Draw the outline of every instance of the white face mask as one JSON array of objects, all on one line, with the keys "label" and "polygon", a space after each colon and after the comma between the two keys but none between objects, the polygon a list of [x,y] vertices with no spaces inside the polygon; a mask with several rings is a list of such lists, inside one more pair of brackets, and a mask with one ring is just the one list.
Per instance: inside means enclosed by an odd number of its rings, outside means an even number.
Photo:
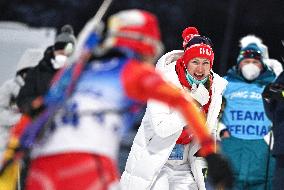
[{"label": "white face mask", "polygon": [[245,65],[241,68],[242,76],[243,74],[244,78],[250,81],[251,81],[255,79],[259,76],[261,71],[259,67],[258,68],[255,64],[251,63],[249,63]]},{"label": "white face mask", "polygon": [[61,68],[65,65],[67,60],[67,56],[63,55],[56,55],[54,59],[51,60],[51,62],[53,66],[54,69],[58,69]]}]

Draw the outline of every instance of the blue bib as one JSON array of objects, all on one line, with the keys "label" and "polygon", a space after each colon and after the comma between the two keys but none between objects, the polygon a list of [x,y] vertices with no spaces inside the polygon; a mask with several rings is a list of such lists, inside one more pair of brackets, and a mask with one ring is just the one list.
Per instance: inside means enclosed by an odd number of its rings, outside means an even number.
[{"label": "blue bib", "polygon": [[184,145],[180,144],[176,144],[173,149],[168,159],[169,160],[183,160],[184,149]]},{"label": "blue bib", "polygon": [[246,83],[238,80],[229,81],[227,88],[224,94],[226,101],[226,106],[223,114],[222,121],[227,127],[232,136],[242,139],[262,139],[269,131],[272,124],[266,116],[262,100],[261,94],[264,88],[264,87],[257,84],[251,83]]}]

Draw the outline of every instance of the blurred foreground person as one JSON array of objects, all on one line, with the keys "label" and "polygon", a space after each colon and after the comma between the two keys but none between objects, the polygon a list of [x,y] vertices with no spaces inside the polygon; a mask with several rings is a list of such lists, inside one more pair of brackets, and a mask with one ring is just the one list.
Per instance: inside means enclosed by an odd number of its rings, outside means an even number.
[{"label": "blurred foreground person", "polygon": [[[108,34],[104,46],[104,53],[99,55],[91,55],[86,65],[80,61],[63,71],[60,77],[53,84],[48,94],[44,99],[47,111],[53,106],[60,103],[60,107],[55,113],[55,117],[49,117],[48,121],[44,123],[44,131],[34,143],[24,138],[23,143],[33,144],[31,152],[31,163],[28,174],[26,188],[28,190],[61,189],[76,190],[99,189],[97,190],[118,189],[119,174],[116,165],[117,154],[119,146],[121,134],[132,124],[140,104],[150,98],[164,102],[177,109],[181,112],[199,141],[201,145],[200,155],[207,157],[210,162],[209,171],[217,169],[227,164],[219,155],[214,153],[214,141],[205,127],[205,121],[204,117],[190,97],[186,95],[172,85],[165,82],[160,75],[155,72],[152,65],[160,53],[161,46],[160,39],[160,33],[156,17],[148,12],[140,10],[126,10],[111,16],[108,23]],[[74,85],[73,91],[66,101],[62,101],[65,90],[69,90],[68,85],[74,74],[78,74],[78,66],[84,66],[80,76]],[[33,133],[35,125],[30,125],[25,131],[24,136],[28,136]],[[222,183],[226,174],[218,176],[216,183]],[[40,117],[36,119],[35,123],[44,117],[48,112],[43,112]]]},{"label": "blurred foreground person", "polygon": [[48,89],[49,89],[51,80],[57,71],[65,65],[68,57],[71,55],[74,50],[76,38],[73,34],[73,28],[69,25],[64,25],[61,29],[60,33],[56,37],[54,45],[51,46],[46,49],[43,57],[35,67],[27,73],[26,82],[24,86],[21,89],[17,98],[17,104],[21,112],[29,115],[33,117],[37,115],[41,110],[37,110],[32,108],[32,103],[37,97],[42,96],[47,93]]},{"label": "blurred foreground person", "polygon": [[[147,109],[142,122],[134,141],[127,162],[126,167],[121,179],[121,185],[123,190],[142,190],[146,189],[157,190],[173,190],[177,189],[182,190],[205,190],[205,185],[204,178],[207,166],[205,159],[210,162],[206,155],[199,154],[200,146],[194,134],[190,133],[187,128],[195,127],[187,124],[181,116],[173,109],[169,106],[155,101],[148,101],[147,105]],[[156,70],[160,72],[166,80],[174,84],[185,93],[191,96],[198,106],[200,110],[200,112],[207,115],[206,120],[210,133],[216,135],[217,119],[221,106],[222,98],[222,94],[227,84],[227,81],[211,71],[214,58],[213,46],[210,39],[204,36],[199,35],[198,30],[194,27],[188,27],[182,32],[184,50],[175,50],[168,53],[161,57],[156,66]],[[228,183],[222,185],[229,186],[232,181],[231,174],[226,165],[217,165],[215,166],[218,171],[211,171],[211,163],[209,163],[209,172],[216,173],[211,175],[213,182],[225,180],[223,181]],[[197,117],[193,114],[192,117]]]},{"label": "blurred foreground person", "polygon": [[275,172],[274,173],[272,186],[272,190],[282,190],[284,186],[284,116],[283,118],[284,110],[284,72],[282,72],[276,80],[276,81],[266,86],[265,90],[263,92],[263,100],[266,113],[268,117],[273,123],[273,128],[272,128],[274,139],[274,143],[272,153],[275,158],[276,162]]},{"label": "blurred foreground person", "polygon": [[271,156],[268,144],[265,140],[265,136],[269,134],[272,124],[265,114],[261,94],[266,85],[273,81],[277,74],[263,61],[267,58],[262,40],[252,35],[244,36],[240,41],[241,47],[237,60],[237,64],[230,69],[225,77],[229,82],[224,94],[226,103],[223,115],[221,119],[227,130],[229,137],[222,139],[221,143],[224,154],[228,157],[232,164],[236,181],[233,188],[235,190],[243,189],[252,190],[256,190],[271,189],[273,172],[275,164],[274,160]]},{"label": "blurred foreground person", "polygon": [[42,56],[42,51],[39,49],[27,49],[23,54],[18,63],[16,70],[16,76],[13,78],[4,82],[0,88],[0,160],[2,160],[2,154],[5,148],[8,139],[9,129],[19,121],[22,114],[20,112],[16,104],[16,99],[21,87],[25,84],[25,80],[27,72],[38,63]]}]

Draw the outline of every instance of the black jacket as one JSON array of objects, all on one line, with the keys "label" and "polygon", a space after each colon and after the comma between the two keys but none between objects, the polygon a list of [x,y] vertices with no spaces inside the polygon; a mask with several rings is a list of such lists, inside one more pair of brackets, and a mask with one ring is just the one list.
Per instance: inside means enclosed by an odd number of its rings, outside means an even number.
[{"label": "black jacket", "polygon": [[33,100],[39,96],[45,95],[47,92],[49,88],[51,79],[52,79],[55,74],[57,70],[56,70],[52,67],[51,60],[54,56],[53,50],[53,46],[50,46],[45,50],[43,59],[41,60],[40,61],[38,65],[33,68],[28,72],[26,77],[25,84],[21,89],[17,98],[17,104],[21,112],[24,113],[29,114],[32,109],[31,108],[31,104]]},{"label": "black jacket", "polygon": [[263,96],[263,100],[266,113],[268,117],[273,123],[274,145],[273,150],[273,154],[276,155],[280,155],[280,154],[284,155],[284,98],[283,94],[284,90],[284,72],[282,72],[278,77],[275,82],[271,84],[266,86],[262,95]]}]

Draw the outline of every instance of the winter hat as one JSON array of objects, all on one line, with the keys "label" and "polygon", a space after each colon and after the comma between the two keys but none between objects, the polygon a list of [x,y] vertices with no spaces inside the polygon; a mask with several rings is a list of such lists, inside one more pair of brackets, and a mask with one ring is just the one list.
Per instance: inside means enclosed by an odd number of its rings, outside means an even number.
[{"label": "winter hat", "polygon": [[42,49],[38,49],[30,48],[32,49],[28,49],[24,52],[19,61],[16,68],[16,72],[18,73],[26,69],[36,66],[43,57],[43,51]]},{"label": "winter hat", "polygon": [[250,44],[245,47],[241,49],[239,55],[237,59],[237,63],[240,64],[241,61],[247,58],[252,58],[258,60],[262,63],[263,63],[263,58],[261,50],[255,43],[252,43]]},{"label": "winter hat", "polygon": [[253,58],[258,60],[265,66],[263,58],[264,59],[268,59],[268,53],[267,46],[263,44],[261,39],[253,35],[247,35],[240,39],[240,45],[241,49],[239,53],[239,55],[237,59],[237,63],[239,66],[239,64],[243,59],[248,58]]},{"label": "winter hat", "polygon": [[[198,30],[194,27],[188,27],[183,31],[182,35],[183,39],[183,43],[184,53],[182,57],[178,59],[176,65],[175,69],[181,84],[189,89],[193,88],[192,87],[190,81],[188,81],[186,73],[188,73],[186,64],[193,58],[198,57],[207,58],[210,62],[210,67],[212,68],[213,63],[214,59],[214,53],[212,49],[213,44],[212,43],[210,39],[204,36],[199,35],[199,34]],[[212,76],[209,75],[208,80],[206,81],[210,81],[207,83],[208,87],[207,86],[209,93],[209,98],[208,102],[204,105],[202,106],[205,113],[207,113],[211,102],[211,98],[212,92],[211,88],[212,82]]]},{"label": "winter hat", "polygon": [[57,35],[55,39],[54,50],[60,50],[65,49],[67,52],[67,54],[71,54],[73,52],[75,43],[76,43],[76,38],[75,38],[73,29],[71,25],[65,25],[61,28],[61,32]]},{"label": "winter hat", "polygon": [[161,55],[163,50],[163,46],[161,42],[161,36],[158,21],[155,15],[147,11],[140,10],[136,9],[128,10],[121,11],[111,16],[108,21],[108,35],[107,44],[110,46],[122,47],[126,47],[131,49],[135,52],[141,55],[148,56],[152,56],[157,57]]},{"label": "winter hat", "polygon": [[213,45],[210,39],[204,36],[200,36],[198,30],[194,27],[188,27],[183,31],[182,36],[184,40],[183,42],[184,52],[185,50],[183,57],[184,64],[187,64],[192,58],[199,57],[205,58],[209,59],[210,63],[210,65],[211,69],[213,64],[214,58],[214,53],[212,47]]},{"label": "winter hat", "polygon": [[212,67],[214,59],[214,53],[212,49],[212,43],[210,39],[204,36],[199,35],[199,34],[198,30],[194,27],[188,27],[182,32],[183,42],[184,54],[177,61],[175,69],[178,76],[179,80],[183,86],[185,86],[189,88],[191,88],[189,83],[186,77],[187,69],[186,65],[188,61],[195,57],[200,57],[209,59],[210,63],[211,68]]}]

